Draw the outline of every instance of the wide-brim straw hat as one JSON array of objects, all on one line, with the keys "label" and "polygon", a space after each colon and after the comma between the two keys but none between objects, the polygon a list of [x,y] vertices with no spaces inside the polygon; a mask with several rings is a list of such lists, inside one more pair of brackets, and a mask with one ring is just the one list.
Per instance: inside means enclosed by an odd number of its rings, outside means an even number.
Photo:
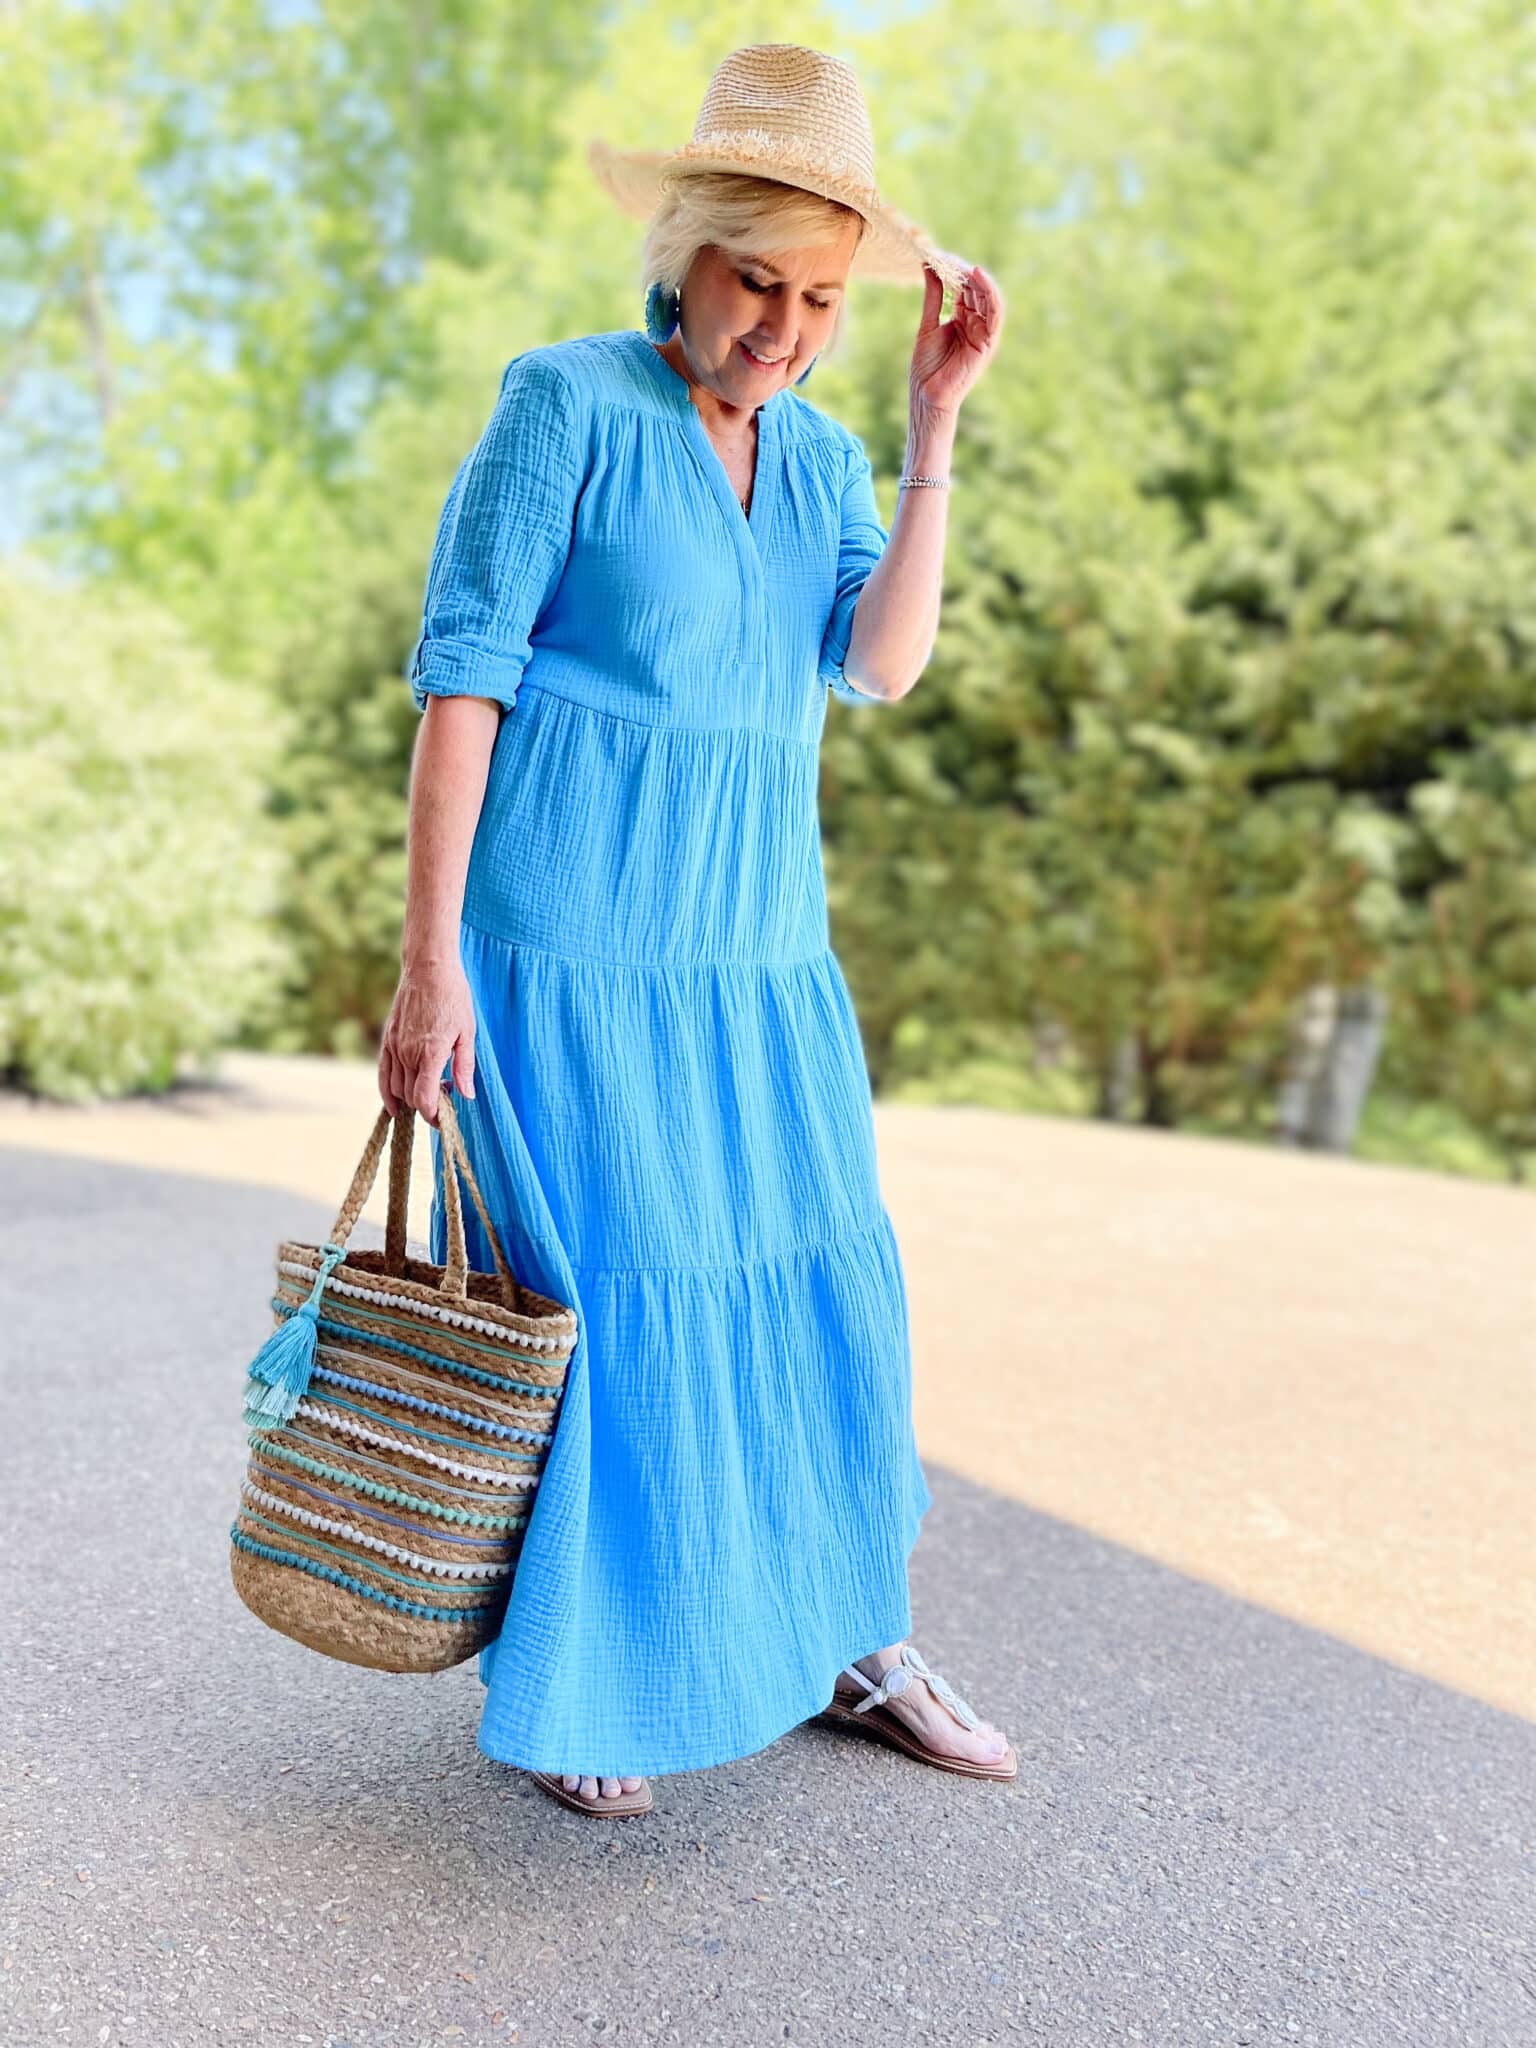
[{"label": "wide-brim straw hat", "polygon": [[589,142],[588,158],[599,181],[625,212],[646,219],[664,194],[669,173],[685,170],[740,172],[796,186],[852,207],[867,224],[849,269],[850,277],[893,283],[921,283],[925,263],[955,292],[971,270],[961,257],[937,247],[924,230],[881,198],[875,180],[873,132],[861,86],[851,66],[819,50],[788,43],[764,43],[736,49],[719,64],[705,95],[689,142],[667,151],[617,149],[598,137]]}]

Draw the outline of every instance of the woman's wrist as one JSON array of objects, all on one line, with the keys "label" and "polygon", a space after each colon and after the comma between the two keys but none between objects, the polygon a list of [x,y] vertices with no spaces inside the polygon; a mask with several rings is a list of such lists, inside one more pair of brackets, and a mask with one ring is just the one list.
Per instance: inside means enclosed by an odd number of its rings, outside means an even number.
[{"label": "woman's wrist", "polygon": [[945,478],[949,477],[956,427],[956,416],[950,413],[936,414],[915,406],[911,412],[902,475],[918,474]]},{"label": "woman's wrist", "polygon": [[419,938],[408,936],[402,941],[401,954],[402,970],[407,973],[428,973],[461,965],[456,935],[428,934]]}]

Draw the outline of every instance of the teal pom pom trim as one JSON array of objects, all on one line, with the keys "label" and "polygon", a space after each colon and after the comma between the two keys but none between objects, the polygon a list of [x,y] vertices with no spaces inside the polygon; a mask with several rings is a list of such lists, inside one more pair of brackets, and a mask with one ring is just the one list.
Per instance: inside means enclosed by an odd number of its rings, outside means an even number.
[{"label": "teal pom pom trim", "polygon": [[248,1368],[244,1419],[257,1430],[277,1428],[293,1417],[310,1381],[316,1355],[319,1304],[324,1285],[337,1264],[345,1258],[345,1247],[328,1240],[311,1293],[304,1303],[267,1338]]}]

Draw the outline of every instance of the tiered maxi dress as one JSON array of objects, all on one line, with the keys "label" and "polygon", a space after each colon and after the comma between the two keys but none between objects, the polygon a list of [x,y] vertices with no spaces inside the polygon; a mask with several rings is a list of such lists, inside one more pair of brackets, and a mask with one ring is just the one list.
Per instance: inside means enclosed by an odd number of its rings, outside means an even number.
[{"label": "tiered maxi dress", "polygon": [[[907,1563],[930,1499],[914,1435],[904,1270],[877,1177],[869,1079],[854,1007],[829,939],[816,797],[828,692],[871,707],[843,672],[855,602],[887,540],[859,439],[791,388],[761,405],[751,515],[744,513],[684,381],[640,330],[615,330],[528,349],[508,364],[492,418],[456,474],[440,519],[409,677],[419,711],[430,693],[488,695],[503,706],[468,868],[459,941],[475,1015],[474,1096],[457,1106],[472,1164],[517,1277],[575,1309],[580,1331],[499,1639],[481,1654],[480,1750],[524,1769],[653,1775],[717,1765],[761,1749],[827,1705],[840,1667],[911,1632]],[[465,1206],[471,1264],[494,1263],[471,1208]],[[446,1256],[440,1180],[430,1219],[432,1257]]]}]

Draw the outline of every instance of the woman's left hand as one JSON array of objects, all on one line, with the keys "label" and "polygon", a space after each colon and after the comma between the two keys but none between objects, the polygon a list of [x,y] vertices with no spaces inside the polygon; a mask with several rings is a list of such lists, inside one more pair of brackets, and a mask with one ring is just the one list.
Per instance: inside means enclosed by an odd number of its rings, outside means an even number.
[{"label": "woman's left hand", "polygon": [[924,265],[925,296],[911,364],[910,389],[912,407],[931,415],[953,415],[996,351],[1003,327],[1004,306],[1000,290],[980,264],[971,267],[956,296],[951,319],[941,323],[939,316],[945,287],[934,269]]}]

